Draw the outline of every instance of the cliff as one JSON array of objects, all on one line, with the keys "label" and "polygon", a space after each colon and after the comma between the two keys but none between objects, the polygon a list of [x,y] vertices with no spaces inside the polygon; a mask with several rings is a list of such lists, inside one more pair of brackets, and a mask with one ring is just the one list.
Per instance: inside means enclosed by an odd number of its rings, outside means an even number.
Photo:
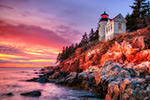
[{"label": "cliff", "polygon": [[75,86],[98,94],[98,95],[101,99],[110,100],[126,100],[130,99],[135,100],[149,100],[150,98],[150,27],[146,27],[148,28],[141,29],[134,32],[121,34],[119,35],[115,38],[111,40],[104,42],[106,41],[101,41],[93,43],[90,43],[83,47],[79,48],[76,50],[74,55],[73,55],[69,58],[65,60],[57,66],[56,67],[46,68],[42,70],[44,74],[37,79],[33,79],[29,81],[48,82],[54,82],[57,84],[62,84],[71,86]]},{"label": "cliff", "polygon": [[125,67],[132,65],[132,67],[141,63],[142,62],[146,61],[150,61],[150,32],[146,27],[145,29],[141,29],[134,32],[121,34],[119,35],[115,38],[111,40],[104,42],[102,41],[94,43],[90,43],[86,46],[79,48],[75,51],[75,55],[63,61],[59,66],[61,69],[61,71],[70,72],[81,72],[86,70],[87,69],[91,66],[97,66],[102,67],[105,61],[110,60],[111,60],[117,63],[121,66],[127,66]]}]

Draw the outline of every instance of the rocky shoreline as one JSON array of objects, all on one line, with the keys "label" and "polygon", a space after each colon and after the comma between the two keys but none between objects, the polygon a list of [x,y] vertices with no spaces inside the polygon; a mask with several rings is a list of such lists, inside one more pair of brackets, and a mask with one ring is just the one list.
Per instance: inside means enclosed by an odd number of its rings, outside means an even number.
[{"label": "rocky shoreline", "polygon": [[109,100],[113,99],[116,100],[124,100],[128,99],[143,100],[149,100],[150,98],[150,76],[147,76],[143,77],[142,73],[139,72],[139,71],[131,69],[132,68],[122,68],[116,63],[112,61],[109,60],[105,62],[105,64],[101,67],[97,66],[93,66],[89,67],[90,68],[85,71],[80,73],[74,72],[68,73],[60,71],[58,67],[51,68],[47,68],[43,69],[43,76],[42,74],[39,78],[28,80],[29,81],[34,81],[43,83],[47,82],[51,82],[56,84],[60,84],[70,86],[72,87],[73,86],[89,91],[95,93],[100,97],[98,98]]},{"label": "rocky shoreline", "polygon": [[73,87],[73,86],[92,92],[97,94],[101,99],[110,100],[150,100],[150,30],[147,28],[139,30],[138,30],[134,32],[122,34],[113,39],[106,42],[101,41],[93,44],[89,44],[85,47],[83,47],[76,49],[75,54],[62,62],[57,66],[53,67],[48,67],[41,70],[43,74],[38,77],[40,78],[34,78],[27,81],[32,81],[44,83],[47,82],[52,82],[56,84],[60,84],[69,86]]}]

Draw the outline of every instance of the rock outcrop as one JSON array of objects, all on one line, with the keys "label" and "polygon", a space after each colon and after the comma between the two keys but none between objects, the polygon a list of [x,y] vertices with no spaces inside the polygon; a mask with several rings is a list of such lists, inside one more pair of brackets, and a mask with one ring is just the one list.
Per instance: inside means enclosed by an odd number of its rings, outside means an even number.
[{"label": "rock outcrop", "polygon": [[[150,31],[146,28],[144,29],[138,30],[134,32],[122,34],[119,35],[115,38],[106,42],[101,41],[99,42],[89,44],[85,47],[78,48],[75,52],[75,54],[70,57],[62,62],[57,66],[56,67],[48,68],[43,69],[43,73],[44,78],[50,82],[54,79],[56,84],[64,84],[70,86],[76,86],[92,92],[98,93],[99,97],[103,99],[110,100],[131,100],[149,100],[150,98]],[[36,81],[40,79],[38,79],[33,80]]]},{"label": "rock outcrop", "polygon": [[26,96],[30,96],[34,97],[41,96],[41,92],[39,91],[32,91],[30,92],[22,93],[19,95]]},{"label": "rock outcrop", "polygon": [[65,71],[69,73],[72,72],[80,72],[84,71],[90,67],[90,66],[101,65],[101,66],[103,65],[105,61],[110,60],[121,64],[125,64],[130,63],[139,64],[144,61],[150,61],[150,31],[145,28],[146,29],[141,29],[137,31],[130,33],[121,34],[119,35],[115,38],[111,40],[104,42],[101,41],[91,45],[89,43],[88,45],[92,46],[88,49],[86,48],[85,51],[83,47],[79,48],[76,50],[74,55],[67,59],[62,62],[58,67],[61,68],[62,71]]},{"label": "rock outcrop", "polygon": [[10,92],[8,93],[2,94],[2,96],[14,96],[14,94]]}]

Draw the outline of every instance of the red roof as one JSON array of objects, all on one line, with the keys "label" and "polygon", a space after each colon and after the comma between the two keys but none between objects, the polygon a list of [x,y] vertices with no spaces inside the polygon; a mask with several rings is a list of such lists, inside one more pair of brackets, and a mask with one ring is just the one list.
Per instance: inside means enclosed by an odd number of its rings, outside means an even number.
[{"label": "red roof", "polygon": [[109,19],[111,21],[114,19]]}]

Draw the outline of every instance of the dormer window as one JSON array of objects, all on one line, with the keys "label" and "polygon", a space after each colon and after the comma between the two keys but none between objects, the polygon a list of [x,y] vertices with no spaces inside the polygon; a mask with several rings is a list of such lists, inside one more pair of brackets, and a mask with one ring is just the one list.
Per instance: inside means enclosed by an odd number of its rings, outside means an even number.
[{"label": "dormer window", "polygon": [[122,24],[120,23],[118,23],[118,29],[121,30],[122,30]]},{"label": "dormer window", "polygon": [[111,25],[111,31],[112,29],[112,23]]}]

